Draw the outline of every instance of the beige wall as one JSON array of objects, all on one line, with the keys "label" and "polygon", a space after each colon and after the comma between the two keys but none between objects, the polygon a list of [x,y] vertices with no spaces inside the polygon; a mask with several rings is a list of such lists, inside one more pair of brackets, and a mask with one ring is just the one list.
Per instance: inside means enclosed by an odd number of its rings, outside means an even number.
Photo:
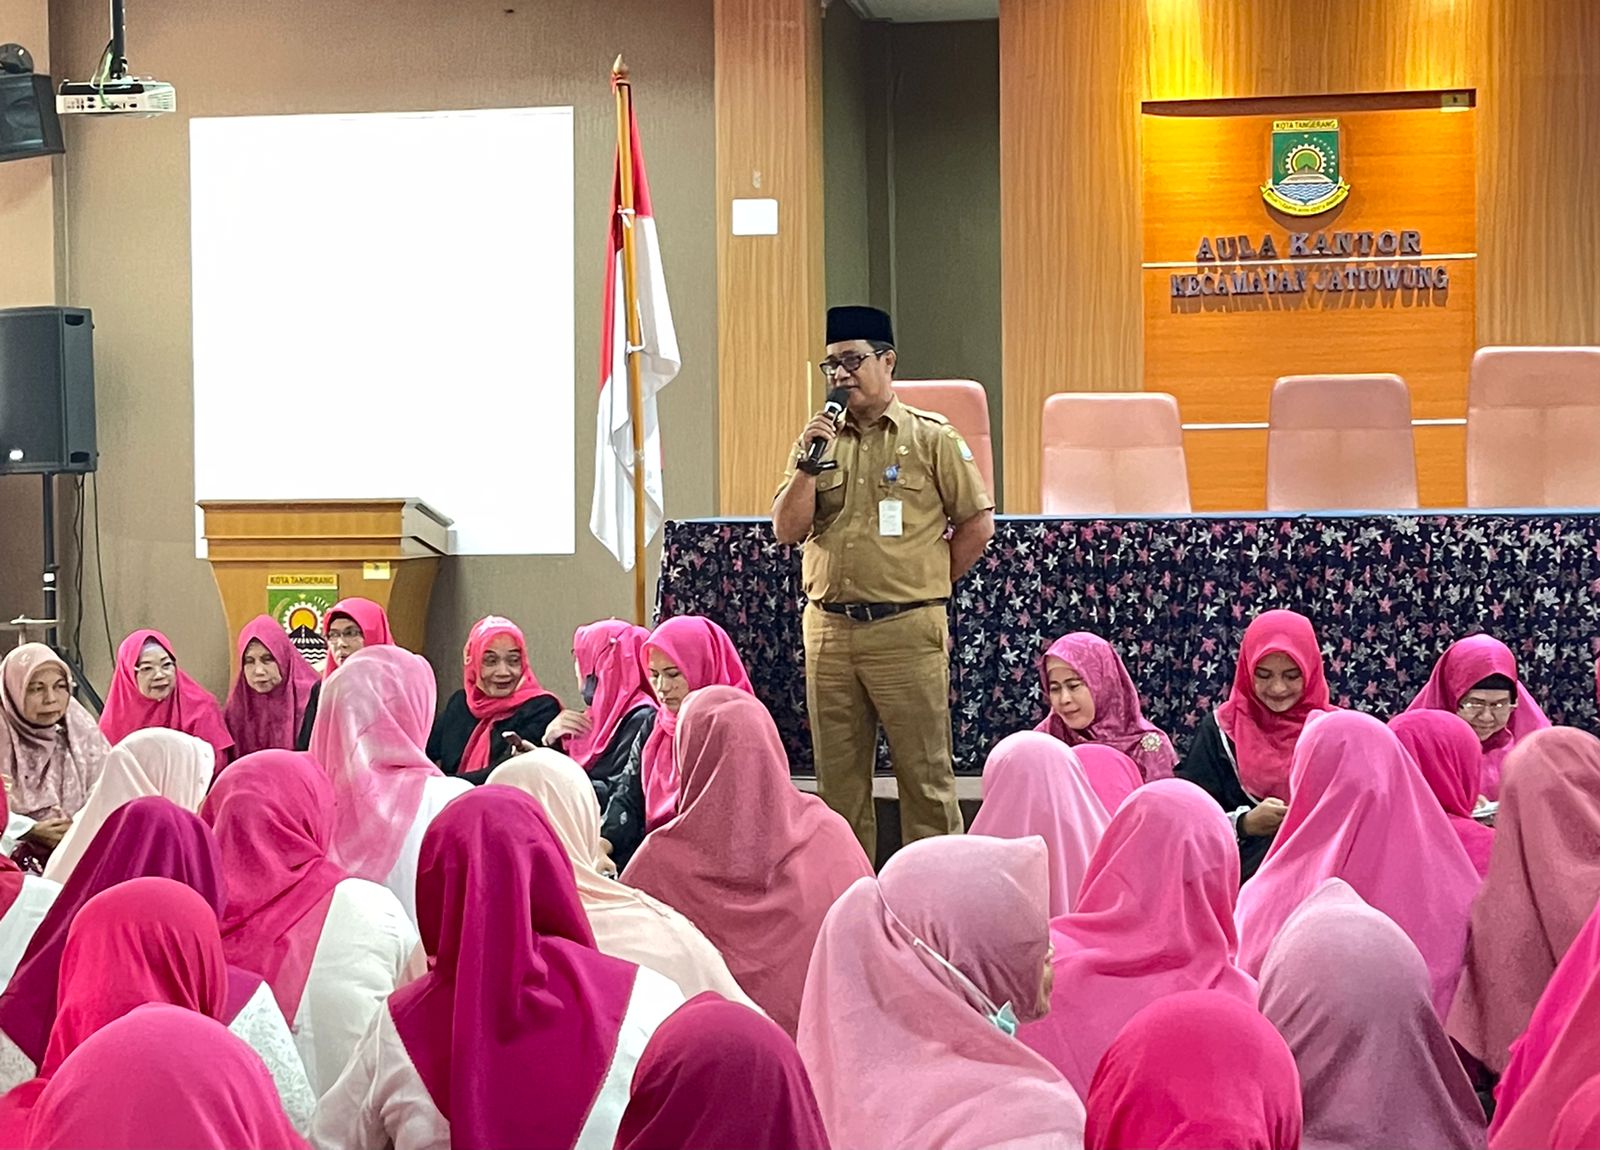
[{"label": "beige wall", "polygon": [[[160,120],[69,124],[65,195],[70,244],[64,300],[95,309],[96,322],[103,540],[113,638],[139,625],[168,631],[184,664],[214,691],[225,690],[230,660],[219,600],[207,565],[193,557],[191,358],[187,146],[188,117],[572,104],[576,109],[576,476],[578,553],[571,557],[457,559],[446,561],[434,592],[427,649],[446,691],[459,685],[460,649],[471,621],[489,611],[513,616],[527,630],[534,666],[549,685],[572,695],[570,637],[582,621],[631,611],[631,581],[588,534],[601,278],[614,137],[608,65],[622,51],[631,69],[685,370],[662,397],[669,517],[703,516],[716,511],[716,309],[712,7],[706,0],[384,0],[303,0],[253,5],[167,0],[130,11],[130,57],[135,69],[176,83],[181,114]],[[105,44],[105,6],[97,0],[53,0],[50,9],[56,71],[84,74]],[[264,426],[260,444],[239,444],[241,466],[257,453],[272,466],[313,462],[335,428],[343,442],[361,421],[334,417],[310,407],[305,431]],[[516,483],[516,456],[540,450],[540,428],[503,428],[485,481]],[[109,669],[103,649],[89,658],[91,675],[103,684]],[[101,626],[98,605],[90,594],[86,633]],[[0,547],[15,545],[10,517],[0,527]]]}]

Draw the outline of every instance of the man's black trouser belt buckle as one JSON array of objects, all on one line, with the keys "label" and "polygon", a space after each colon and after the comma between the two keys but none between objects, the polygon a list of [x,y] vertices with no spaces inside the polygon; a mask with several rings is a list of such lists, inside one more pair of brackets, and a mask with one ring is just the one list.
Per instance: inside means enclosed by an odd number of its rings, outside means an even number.
[{"label": "man's black trouser belt buckle", "polygon": [[872,622],[924,607],[941,606],[946,602],[942,598],[906,603],[848,603],[814,602],[819,609],[827,613],[842,615],[856,622]]}]

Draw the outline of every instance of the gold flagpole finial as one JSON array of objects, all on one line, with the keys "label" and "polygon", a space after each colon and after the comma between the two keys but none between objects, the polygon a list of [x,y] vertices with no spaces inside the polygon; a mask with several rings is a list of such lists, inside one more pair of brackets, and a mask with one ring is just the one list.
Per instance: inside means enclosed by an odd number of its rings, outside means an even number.
[{"label": "gold flagpole finial", "polygon": [[627,80],[630,74],[628,66],[625,63],[622,54],[619,53],[614,62],[612,68],[612,74],[615,79],[620,80]]}]

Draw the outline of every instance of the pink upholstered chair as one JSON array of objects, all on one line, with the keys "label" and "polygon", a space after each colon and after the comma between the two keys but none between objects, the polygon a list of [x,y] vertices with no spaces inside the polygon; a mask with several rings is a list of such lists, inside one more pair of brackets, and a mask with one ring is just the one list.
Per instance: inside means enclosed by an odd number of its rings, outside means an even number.
[{"label": "pink upholstered chair", "polygon": [[893,388],[902,402],[911,406],[943,415],[957,430],[968,445],[990,496],[994,497],[992,436],[987,398],[982,384],[969,380],[897,380]]},{"label": "pink upholstered chair", "polygon": [[1045,400],[1041,427],[1043,450],[1041,481],[1042,512],[1055,515],[1186,514],[1192,511],[1178,403],[1170,394],[1146,392],[1055,393]]},{"label": "pink upholstered chair", "polygon": [[1483,347],[1473,357],[1469,382],[1466,461],[1468,505],[1474,507],[1600,507],[1600,347]]},{"label": "pink upholstered chair", "polygon": [[1418,507],[1418,486],[1409,389],[1403,380],[1394,374],[1286,376],[1278,379],[1271,394],[1267,454],[1267,509],[1277,511],[1340,509],[1406,509]]}]

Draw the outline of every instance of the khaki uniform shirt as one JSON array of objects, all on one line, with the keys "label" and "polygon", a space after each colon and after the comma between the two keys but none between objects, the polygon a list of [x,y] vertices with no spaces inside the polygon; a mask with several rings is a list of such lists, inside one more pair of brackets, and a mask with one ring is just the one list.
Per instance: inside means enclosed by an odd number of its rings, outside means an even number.
[{"label": "khaki uniform shirt", "polygon": [[[862,428],[848,415],[831,452],[839,468],[822,473],[817,480],[815,518],[803,550],[803,590],[811,601],[850,603],[905,603],[948,598],[951,592],[950,561],[946,530],[994,507],[966,444],[944,416],[903,405],[896,396],[874,426]],[[901,535],[882,534],[881,505],[887,500],[900,502]],[[785,476],[786,485],[797,470],[793,456]]]}]

